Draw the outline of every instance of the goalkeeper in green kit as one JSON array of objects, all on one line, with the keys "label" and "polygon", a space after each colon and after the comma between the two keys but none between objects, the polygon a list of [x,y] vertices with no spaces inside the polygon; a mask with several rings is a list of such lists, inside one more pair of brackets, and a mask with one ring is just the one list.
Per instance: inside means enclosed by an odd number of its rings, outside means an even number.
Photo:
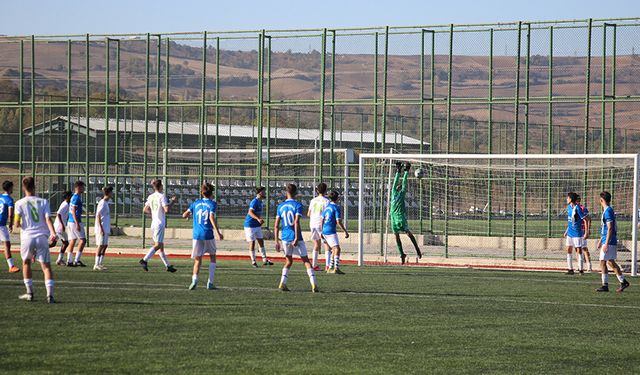
[{"label": "goalkeeper in green kit", "polygon": [[[407,162],[405,163],[397,162],[396,165],[397,170],[394,179],[392,187],[391,198],[390,217],[392,230],[395,236],[397,248],[400,254],[401,264],[405,264],[406,260],[406,255],[403,250],[400,235],[401,232],[405,232],[415,247],[418,259],[420,259],[422,256],[415,237],[409,229],[407,219],[405,202],[405,198],[407,191],[408,177],[411,164]],[[402,181],[400,182],[400,174],[403,173]]]}]

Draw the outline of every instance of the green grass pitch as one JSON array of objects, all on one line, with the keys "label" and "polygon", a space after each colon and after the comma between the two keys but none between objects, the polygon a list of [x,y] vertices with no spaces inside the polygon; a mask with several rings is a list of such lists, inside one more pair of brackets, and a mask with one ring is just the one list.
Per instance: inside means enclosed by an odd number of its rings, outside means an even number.
[{"label": "green grass pitch", "polygon": [[[216,277],[217,291],[202,289],[202,278],[206,282],[206,263],[202,270],[200,289],[189,291],[191,261],[177,260],[178,274],[165,273],[159,260],[153,259],[150,272],[144,273],[133,258],[107,258],[108,271],[100,273],[87,268],[55,268],[57,305],[46,305],[39,266],[34,273],[36,301],[29,303],[16,299],[24,291],[20,275],[0,273],[0,335],[0,373],[13,373],[283,373],[300,374],[367,373],[381,374],[430,373],[456,374],[465,373],[631,373],[640,369],[640,329],[636,318],[640,311],[640,286],[635,278],[626,293],[595,294],[594,290],[599,284],[599,275],[567,276],[557,273],[490,271],[455,269],[345,266],[346,276],[318,274],[320,294],[312,294],[302,265],[296,262],[289,280],[292,293],[276,291],[281,265],[253,270],[245,261],[220,261]],[[611,286],[615,288],[618,282],[611,276]]]}]

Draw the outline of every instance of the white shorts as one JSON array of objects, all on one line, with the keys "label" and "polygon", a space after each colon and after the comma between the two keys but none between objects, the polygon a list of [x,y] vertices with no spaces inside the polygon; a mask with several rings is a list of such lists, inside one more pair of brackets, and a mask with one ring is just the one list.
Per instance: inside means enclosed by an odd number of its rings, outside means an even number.
[{"label": "white shorts", "polygon": [[244,227],[245,236],[247,242],[252,242],[258,239],[263,239],[262,227]]},{"label": "white shorts", "polygon": [[310,228],[311,234],[311,240],[315,241],[323,239],[322,238],[322,229],[321,227],[313,228],[314,227]]},{"label": "white shorts", "polygon": [[59,240],[63,241],[68,242],[68,236],[66,232],[58,231],[56,231],[56,236],[57,236]]},{"label": "white shorts", "polygon": [[298,246],[294,247],[292,242],[282,241],[283,249],[285,256],[292,256],[297,254],[298,256],[303,257],[307,257],[308,255],[306,247],[304,241],[298,241]]},{"label": "white shorts", "polygon": [[0,226],[0,242],[10,242],[10,234],[7,226]]},{"label": "white shorts", "polygon": [[105,232],[104,234],[99,233],[99,230],[97,230],[95,235],[96,245],[97,246],[104,246],[108,245],[109,233]]},{"label": "white shorts", "polygon": [[37,261],[44,263],[50,263],[50,257],[49,244],[47,236],[41,235],[35,237],[31,237],[25,238],[21,237],[21,256],[23,260],[30,259],[35,256]]},{"label": "white shorts", "polygon": [[583,237],[571,237],[567,236],[566,239],[566,246],[568,247],[577,248],[581,248],[583,245],[583,240],[585,244],[586,242]]},{"label": "white shorts", "polygon": [[331,248],[333,248],[339,246],[339,242],[338,235],[336,234],[325,234],[323,236],[326,242],[329,246]]},{"label": "white shorts", "polygon": [[600,249],[599,260],[602,261],[616,260],[617,256],[617,245],[608,245],[608,248],[606,253],[601,250]]},{"label": "white shorts", "polygon": [[84,225],[80,222],[80,230],[76,230],[76,223],[67,223],[66,232],[67,230],[68,239],[71,240],[75,240],[84,239],[86,238],[85,233],[85,229]]},{"label": "white shorts", "polygon": [[586,248],[588,247],[588,243],[586,239],[582,238],[581,239],[581,246],[582,248]]},{"label": "white shorts", "polygon": [[205,253],[209,253],[211,255],[215,255],[217,247],[215,239],[205,240],[197,240],[193,239],[192,242],[192,249],[191,258],[193,259],[197,257],[202,257]]},{"label": "white shorts", "polygon": [[155,243],[164,243],[165,227],[162,225],[158,225],[160,226],[155,226],[151,227],[152,233],[152,238]]}]

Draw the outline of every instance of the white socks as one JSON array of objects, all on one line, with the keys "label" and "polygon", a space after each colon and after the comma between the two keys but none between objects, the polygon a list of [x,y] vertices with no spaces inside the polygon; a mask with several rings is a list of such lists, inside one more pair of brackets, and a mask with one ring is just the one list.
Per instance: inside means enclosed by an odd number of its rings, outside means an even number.
[{"label": "white socks", "polygon": [[260,248],[262,259],[263,262],[267,262],[266,248],[264,247],[262,247]]},{"label": "white socks", "polygon": [[[607,274],[602,274],[601,276],[603,286],[608,284],[608,272]],[[625,279],[623,274],[619,274],[621,275],[616,275],[617,278],[620,283],[623,283]]]},{"label": "white socks", "polygon": [[75,262],[79,262],[82,255],[82,251],[77,251],[79,252],[76,252],[75,258]]},{"label": "white socks", "polygon": [[50,279],[45,281],[46,290],[47,292],[47,296],[53,296],[54,284],[54,280]]},{"label": "white socks", "polygon": [[208,283],[214,284],[214,278],[216,267],[216,263],[210,263],[209,268],[209,276]]},{"label": "white socks", "polygon": [[26,293],[29,294],[33,294],[33,286],[32,279],[24,279],[23,281],[26,288]]},{"label": "white socks", "polygon": [[326,250],[325,253],[325,263],[327,268],[331,267],[331,251]]},{"label": "white socks", "polygon": [[284,269],[283,267],[282,274],[280,284],[285,285],[286,285],[288,277],[289,269],[285,267]]},{"label": "white socks", "polygon": [[571,253],[567,253],[567,269],[569,270],[573,270],[572,255]]},{"label": "white socks", "polygon": [[579,271],[583,271],[584,257],[584,255],[582,254],[578,254],[578,269]]},{"label": "white socks", "polygon": [[10,268],[14,267],[13,258],[8,258],[7,261],[7,263],[9,267]]},{"label": "white socks", "polygon": [[314,272],[313,268],[308,268],[307,271],[307,273],[309,277],[310,283],[312,287],[315,287],[316,283],[315,273]]},{"label": "white socks", "polygon": [[[46,288],[47,296],[53,296],[54,286],[54,280],[50,279],[46,280],[45,279],[45,284]],[[33,294],[33,284],[32,279],[24,279],[23,281],[26,288],[26,293],[29,294]]]},{"label": "white socks", "polygon": [[197,284],[198,282],[198,275],[194,274],[192,276],[192,283]]},{"label": "white socks", "polygon": [[252,263],[256,263],[256,255],[255,250],[250,250],[250,255],[251,261]]},{"label": "white socks", "polygon": [[149,251],[143,258],[144,261],[147,262],[153,257],[156,252],[156,251],[155,247],[151,247]]},{"label": "white socks", "polygon": [[339,268],[340,264],[340,259],[339,259],[340,257],[336,255],[335,257],[334,255],[334,268],[337,269]]},{"label": "white socks", "polygon": [[69,251],[68,253],[67,262],[68,264],[73,263],[73,253]]},{"label": "white socks", "polygon": [[104,256],[102,255],[98,255],[96,252],[95,261],[95,265],[102,265],[103,263]]},{"label": "white socks", "polygon": [[57,261],[58,262],[62,261],[64,258],[64,254],[60,252],[58,256]]},{"label": "white socks", "polygon": [[312,267],[314,268],[318,266],[318,264],[319,250],[314,250],[313,252],[312,263]]},{"label": "white socks", "polygon": [[162,261],[165,266],[165,267],[169,267],[170,265],[168,258],[165,252],[163,251],[159,253],[159,257],[160,257]]}]

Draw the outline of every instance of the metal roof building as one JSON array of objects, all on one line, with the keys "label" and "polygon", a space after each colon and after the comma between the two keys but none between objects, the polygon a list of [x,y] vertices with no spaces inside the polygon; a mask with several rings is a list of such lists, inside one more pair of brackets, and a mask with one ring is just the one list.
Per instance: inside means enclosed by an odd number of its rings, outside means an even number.
[{"label": "metal roof building", "polygon": [[[109,136],[114,136],[116,132],[124,134],[133,134],[136,138],[144,133],[146,128],[149,134],[155,136],[156,131],[163,136],[166,128],[168,135],[181,135],[185,141],[193,146],[192,140],[199,136],[200,124],[193,122],[160,122],[158,128],[155,120],[149,120],[147,124],[142,120],[122,120],[99,118],[88,118],[89,138],[97,138],[108,131]],[[384,135],[380,132],[376,133],[347,130],[334,132],[336,145],[342,148],[368,149],[372,148],[374,142],[382,143],[383,139],[386,145],[402,145],[403,149],[418,151],[420,147],[420,140],[409,136],[394,132],[388,132]],[[208,138],[213,138],[217,135],[221,141],[222,148],[226,144],[237,146],[248,146],[255,143],[258,133],[258,128],[252,125],[214,124],[206,124],[203,133]],[[311,146],[318,142],[320,135],[319,129],[277,127],[272,125],[269,135],[265,126],[263,130],[263,139],[270,138],[283,146]],[[70,119],[65,116],[60,116],[35,125],[33,130],[29,126],[22,131],[28,136],[34,133],[35,137],[55,133],[59,134],[68,131],[81,135],[87,135],[87,119],[83,117],[74,117]],[[324,136],[325,148],[329,144],[332,134],[330,130],[324,130]],[[170,142],[175,145],[176,139],[172,138]],[[423,142],[424,147],[429,147],[428,142]]]}]

